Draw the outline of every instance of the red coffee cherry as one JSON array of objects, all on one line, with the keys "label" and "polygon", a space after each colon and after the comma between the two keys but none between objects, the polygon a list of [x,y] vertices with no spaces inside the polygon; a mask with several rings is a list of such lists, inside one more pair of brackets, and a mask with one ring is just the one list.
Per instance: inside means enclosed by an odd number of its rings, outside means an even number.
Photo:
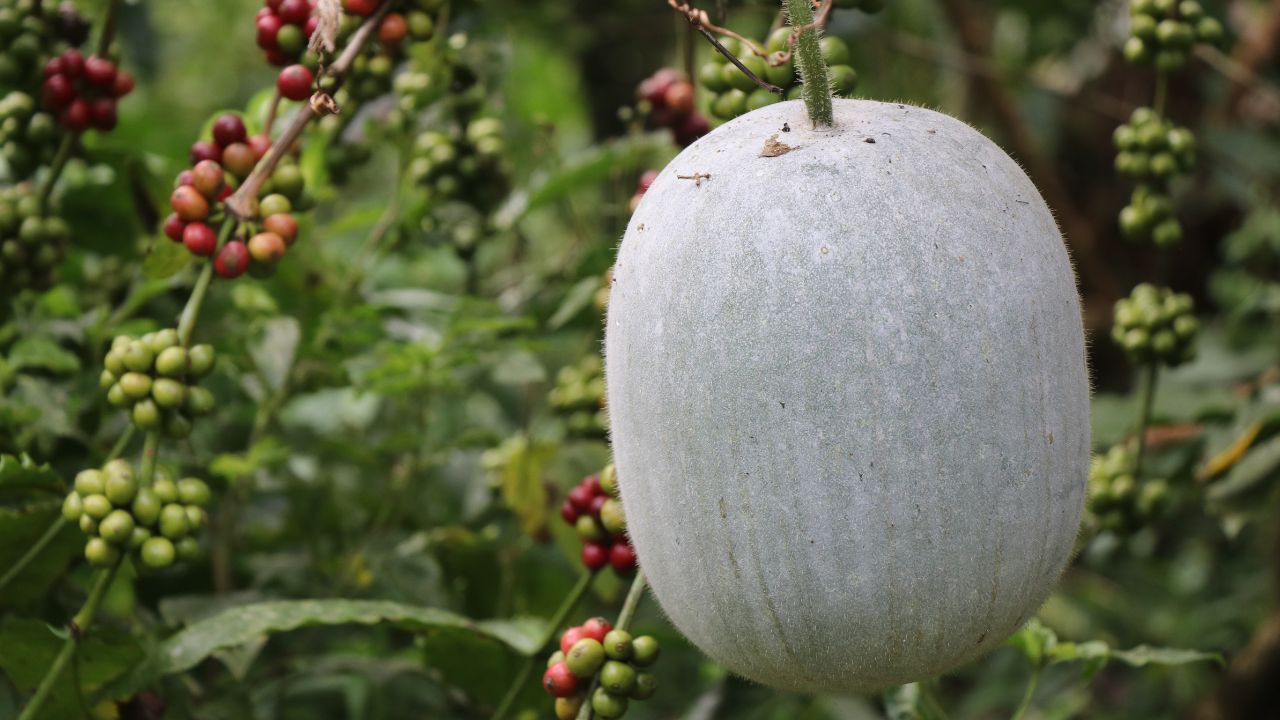
[{"label": "red coffee cherry", "polygon": [[609,563],[616,572],[625,574],[634,570],[636,566],[636,556],[633,547],[625,540],[614,543],[610,549],[609,556]]},{"label": "red coffee cherry", "polygon": [[47,78],[43,84],[42,93],[43,103],[46,108],[56,110],[64,108],[75,99],[75,89],[68,75],[64,74],[56,74]]},{"label": "red coffee cherry", "polygon": [[565,522],[571,525],[575,524],[577,520],[580,516],[580,512],[574,504],[567,499],[561,506],[561,515]]},{"label": "red coffee cherry", "polygon": [[215,272],[221,277],[229,279],[236,278],[245,272],[249,265],[249,254],[244,242],[238,239],[234,239],[227,242],[218,252],[214,262]]},{"label": "red coffee cherry", "polygon": [[263,225],[264,230],[280,236],[288,247],[296,241],[298,229],[298,225],[296,220],[292,215],[285,213],[276,213],[264,218]]},{"label": "red coffee cherry", "polygon": [[571,672],[566,662],[561,661],[548,668],[544,674],[543,685],[548,693],[556,697],[568,697],[574,695],[578,690],[578,679]]},{"label": "red coffee cherry", "polygon": [[598,642],[603,643],[604,637],[612,630],[612,626],[604,617],[597,617],[586,620],[581,626],[583,637],[588,637],[594,639]]},{"label": "red coffee cherry", "polygon": [[72,78],[77,78],[81,76],[84,69],[85,61],[82,53],[78,49],[72,48],[65,51],[62,55],[62,59],[65,73]]},{"label": "red coffee cherry", "polygon": [[591,501],[593,494],[588,488],[582,485],[577,485],[567,494],[567,500],[575,507],[581,511],[585,512],[589,511]]},{"label": "red coffee cherry", "polygon": [[115,98],[98,98],[89,103],[90,124],[95,128],[102,131],[111,131],[116,125],[118,120],[116,102]]},{"label": "red coffee cherry", "polygon": [[65,74],[65,65],[60,57],[54,57],[47,61],[43,69],[43,77],[47,80],[50,76]]},{"label": "red coffee cherry", "polygon": [[132,75],[123,69],[117,69],[116,75],[112,90],[112,96],[119,98],[129,94],[135,88],[135,81]]},{"label": "red coffee cherry", "polygon": [[183,242],[183,233],[187,224],[175,213],[171,213],[166,218],[163,224],[163,231],[165,235],[175,242]]},{"label": "red coffee cherry", "polygon": [[575,626],[569,628],[561,635],[560,644],[561,651],[567,655],[570,649],[580,640],[586,636],[581,626]]},{"label": "red coffee cherry", "polygon": [[686,115],[694,109],[695,94],[693,85],[686,81],[680,80],[671,84],[664,94],[664,104],[671,112],[677,115]]},{"label": "red coffee cherry", "polygon": [[308,40],[314,33],[318,26],[319,19],[318,16],[312,15],[307,21],[304,27],[304,34]]},{"label": "red coffee cherry", "polygon": [[243,178],[249,175],[258,161],[254,151],[248,144],[241,142],[235,142],[226,146],[222,153],[222,164],[224,168],[238,177]]},{"label": "red coffee cherry", "polygon": [[182,170],[176,178],[174,186],[177,187],[193,185],[193,176],[190,170]]},{"label": "red coffee cherry", "polygon": [[296,25],[302,25],[306,23],[311,14],[311,7],[307,0],[282,0],[276,8],[276,13],[284,23]]},{"label": "red coffee cherry", "polygon": [[63,126],[69,129],[77,131],[85,129],[88,125],[90,121],[90,110],[89,105],[85,100],[77,98],[70,103],[60,116],[60,120]]},{"label": "red coffee cherry", "polygon": [[264,135],[256,135],[248,138],[247,143],[254,153],[255,160],[260,160],[268,151],[272,144],[270,138]]},{"label": "red coffee cherry", "polygon": [[210,160],[217,163],[221,163],[222,155],[222,151],[216,144],[206,141],[197,141],[191,145],[189,153],[189,160],[193,166],[204,160]]},{"label": "red coffee cherry", "polygon": [[592,570],[598,570],[604,567],[609,562],[609,548],[605,545],[598,543],[585,543],[581,552],[581,558],[584,565]]},{"label": "red coffee cherry", "polygon": [[280,73],[277,80],[277,88],[282,96],[288,99],[298,101],[304,100],[311,95],[314,78],[312,72],[300,63],[284,68]]},{"label": "red coffee cherry", "polygon": [[343,7],[349,13],[361,16],[367,16],[371,15],[376,11],[378,4],[378,0],[343,0]]},{"label": "red coffee cherry", "polygon": [[202,160],[191,170],[192,178],[192,186],[205,197],[211,199],[216,199],[225,187],[224,171],[221,165],[211,160]]},{"label": "red coffee cherry", "polygon": [[110,88],[114,86],[117,69],[115,64],[108,59],[96,56],[92,56],[85,61],[84,68],[84,77],[88,83],[103,88]]},{"label": "red coffee cherry", "polygon": [[583,479],[583,480],[580,484],[585,487],[592,496],[603,494],[598,475],[590,475]]},{"label": "red coffee cherry", "polygon": [[248,249],[253,260],[262,263],[273,264],[283,257],[286,251],[286,244],[280,236],[272,232],[262,232],[251,237],[248,243]]},{"label": "red coffee cherry", "polygon": [[189,185],[182,185],[175,189],[171,195],[171,206],[180,218],[187,222],[201,221],[209,215],[209,205],[207,200],[193,187]]},{"label": "red coffee cherry", "polygon": [[213,229],[203,222],[193,222],[187,225],[183,233],[183,244],[192,254],[203,257],[212,256],[217,248],[217,236]]},{"label": "red coffee cherry", "polygon": [[256,43],[261,49],[269,51],[278,49],[277,40],[278,34],[283,22],[276,14],[270,13],[258,17],[256,21]]},{"label": "red coffee cherry", "polygon": [[394,12],[386,15],[379,26],[378,33],[379,42],[385,46],[392,47],[399,45],[404,39],[408,32],[408,25],[404,16]]},{"label": "red coffee cherry", "polygon": [[234,143],[243,143],[247,138],[247,130],[243,121],[238,115],[231,113],[225,113],[216,118],[212,127],[212,133],[215,143],[224,149]]}]

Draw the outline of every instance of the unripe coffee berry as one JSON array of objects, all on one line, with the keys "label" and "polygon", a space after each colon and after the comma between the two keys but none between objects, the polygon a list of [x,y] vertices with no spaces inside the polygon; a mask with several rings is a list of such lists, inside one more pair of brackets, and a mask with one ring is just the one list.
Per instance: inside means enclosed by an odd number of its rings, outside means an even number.
[{"label": "unripe coffee berry", "polygon": [[184,508],[177,504],[169,504],[164,506],[159,517],[159,529],[164,536],[173,539],[178,539],[186,535],[190,529],[189,522]]},{"label": "unripe coffee berry", "polygon": [[124,510],[114,510],[100,521],[98,531],[100,536],[112,544],[121,544],[127,541],[132,534],[135,526],[134,519],[130,513]]},{"label": "unripe coffee berry", "polygon": [[196,377],[202,377],[208,374],[212,370],[215,358],[215,353],[213,347],[207,344],[200,344],[190,348],[188,352],[189,371]]},{"label": "unripe coffee berry", "polygon": [[95,469],[87,469],[78,473],[74,481],[74,491],[82,496],[101,494],[105,493],[105,475],[102,471]]},{"label": "unripe coffee berry", "polygon": [[127,372],[119,379],[119,385],[124,394],[128,399],[135,400],[139,400],[148,396],[151,390],[152,380],[150,376],[140,372]]},{"label": "unripe coffee berry", "polygon": [[105,495],[112,504],[118,506],[123,506],[133,501],[138,489],[137,484],[131,474],[109,474],[105,484]]},{"label": "unripe coffee berry", "polygon": [[578,691],[578,680],[570,670],[567,662],[560,662],[547,669],[543,678],[543,685],[547,692],[556,697],[570,697]]},{"label": "unripe coffee berry", "polygon": [[605,652],[609,659],[626,661],[630,659],[633,653],[633,639],[630,633],[624,630],[615,629],[607,633],[602,644]]},{"label": "unripe coffee berry", "polygon": [[566,656],[564,652],[560,650],[556,650],[547,660],[546,667],[549,668],[554,665],[565,660]]},{"label": "unripe coffee berry", "polygon": [[631,698],[638,700],[645,700],[650,698],[655,694],[657,686],[657,681],[654,675],[647,673],[637,673],[635,685],[631,692]]},{"label": "unripe coffee berry", "polygon": [[179,540],[175,543],[175,547],[178,558],[186,560],[191,560],[197,558],[200,553],[200,546],[198,541],[194,537],[188,536]]},{"label": "unripe coffee berry", "polygon": [[613,535],[624,535],[626,528],[626,521],[621,502],[614,498],[609,498],[600,507],[599,514],[601,523],[606,531]]},{"label": "unripe coffee berry", "polygon": [[178,497],[181,502],[190,505],[202,506],[208,503],[210,496],[210,492],[206,483],[196,478],[184,478],[178,481],[177,486]]},{"label": "unripe coffee berry", "polygon": [[66,520],[74,522],[79,520],[83,514],[83,506],[81,496],[77,493],[73,491],[67,495],[62,506],[61,513]]},{"label": "unripe coffee berry", "polygon": [[614,694],[601,687],[593,693],[591,701],[594,712],[601,718],[609,719],[622,717],[626,712],[628,705],[627,697]]},{"label": "unripe coffee berry", "polygon": [[584,695],[575,695],[570,697],[556,698],[554,705],[555,714],[558,720],[574,720],[578,715],[585,700]]},{"label": "unripe coffee berry", "polygon": [[186,398],[185,409],[193,415],[200,416],[208,414],[215,408],[216,404],[214,397],[210,391],[204,388],[196,386],[188,386]]},{"label": "unripe coffee berry", "polygon": [[165,537],[151,537],[143,543],[140,554],[143,563],[150,567],[157,568],[165,567],[173,563],[176,551],[172,541]]},{"label": "unripe coffee berry", "polygon": [[163,504],[153,488],[139,488],[131,507],[132,515],[138,523],[148,526],[154,525],[159,517]]},{"label": "unripe coffee berry", "polygon": [[113,509],[112,505],[105,495],[97,494],[82,497],[82,504],[85,515],[95,520],[100,520],[106,517]]},{"label": "unripe coffee berry", "polygon": [[600,671],[600,686],[612,694],[625,696],[629,694],[635,685],[636,671],[630,665],[618,661],[610,660],[606,661]]},{"label": "unripe coffee berry", "polygon": [[602,490],[606,493],[616,498],[618,495],[617,474],[614,464],[611,463],[599,474],[599,483]]},{"label": "unripe coffee berry", "polygon": [[605,661],[605,651],[601,643],[591,637],[584,637],[576,642],[565,656],[565,660],[572,673],[579,678],[589,678],[595,675]]},{"label": "unripe coffee berry", "polygon": [[159,378],[153,382],[151,396],[159,407],[167,409],[175,409],[184,405],[186,397],[186,386],[176,380],[169,378]]},{"label": "unripe coffee berry", "polygon": [[146,373],[150,371],[154,357],[153,353],[145,343],[138,341],[134,341],[129,343],[122,356],[124,367],[133,372]]},{"label": "unripe coffee berry", "polygon": [[180,377],[186,374],[188,369],[188,353],[186,349],[180,346],[173,346],[161,350],[155,359],[155,370],[159,375],[172,378]]},{"label": "unripe coffee berry", "polygon": [[605,540],[607,536],[600,524],[595,518],[588,514],[584,514],[579,517],[575,524],[575,528],[578,535],[582,540],[589,542],[599,542]]},{"label": "unripe coffee berry", "polygon": [[85,547],[85,556],[89,563],[96,567],[108,567],[114,564],[120,557],[119,550],[100,537],[93,537],[88,540]]},{"label": "unripe coffee berry", "polygon": [[160,502],[165,505],[178,502],[179,497],[176,484],[170,478],[158,478],[154,481],[151,489]]},{"label": "unripe coffee berry", "polygon": [[656,639],[651,636],[637,636],[632,642],[632,655],[631,660],[636,666],[643,667],[647,667],[653,664],[658,658],[660,654],[660,646]]},{"label": "unripe coffee berry", "polygon": [[136,524],[127,542],[127,546],[132,550],[140,549],[152,535],[149,530]]},{"label": "unripe coffee berry", "polygon": [[138,401],[133,407],[131,414],[131,418],[134,424],[141,429],[146,430],[154,429],[159,427],[161,420],[161,416],[159,408],[152,399],[147,398]]},{"label": "unripe coffee berry", "polygon": [[289,199],[284,195],[277,193],[272,193],[263,198],[260,202],[259,207],[259,213],[263,216],[268,216],[289,213],[292,209],[292,205]]}]

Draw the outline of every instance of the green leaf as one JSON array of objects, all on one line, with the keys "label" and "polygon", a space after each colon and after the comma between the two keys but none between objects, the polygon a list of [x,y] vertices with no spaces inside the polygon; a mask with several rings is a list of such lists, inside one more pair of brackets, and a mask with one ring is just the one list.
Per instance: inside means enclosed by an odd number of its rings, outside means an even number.
[{"label": "green leaf", "polygon": [[[79,529],[70,523],[61,522],[54,536],[24,569],[12,579],[0,593],[0,607],[20,607],[41,600],[52,584],[58,580],[72,559],[82,554],[85,540]],[[0,508],[0,574],[5,573],[61,519],[61,499],[47,501],[19,510]]]},{"label": "green leaf", "polygon": [[542,475],[542,468],[554,453],[554,447],[539,443],[522,434],[509,438],[499,447],[486,452],[483,458],[484,466],[491,472],[507,506],[515,513],[525,532],[536,537],[545,527],[547,512],[547,491]]},{"label": "green leaf", "polygon": [[577,314],[590,305],[600,287],[601,282],[599,277],[592,276],[582,279],[569,290],[558,308],[548,321],[548,327],[553,330],[558,329],[574,318]]},{"label": "green leaf", "polygon": [[1050,653],[1058,643],[1056,633],[1034,617],[1017,632],[1007,640],[1006,644],[1019,649],[1032,665],[1039,665],[1044,659],[1052,657]]},{"label": "green leaf", "polygon": [[526,657],[539,651],[544,627],[539,620],[477,621],[437,608],[415,606],[387,601],[326,599],[261,602],[232,608],[195,623],[173,635],[161,643],[146,667],[139,668],[130,679],[130,687],[142,687],[161,676],[185,671],[218,652],[252,643],[262,636],[289,631],[306,626],[355,624],[395,626],[412,632],[453,632],[491,639]]},{"label": "green leaf", "polygon": [[158,236],[152,242],[146,253],[143,264],[144,276],[150,279],[163,279],[173,276],[184,268],[192,257],[182,244],[173,242],[163,236]]},{"label": "green leaf", "polygon": [[1142,667],[1150,664],[1167,666],[1180,665],[1201,662],[1212,662],[1225,666],[1224,658],[1218,653],[1176,648],[1154,647],[1146,645],[1140,645],[1128,650],[1111,650],[1110,657],[1135,667]]},{"label": "green leaf", "polygon": [[37,369],[59,374],[76,372],[81,366],[77,356],[61,347],[51,338],[41,335],[23,337],[11,349],[8,358],[9,365],[14,369]]},{"label": "green leaf", "polygon": [[61,493],[65,486],[61,479],[47,463],[38,464],[25,453],[17,457],[10,455],[0,455],[0,491],[23,491],[40,490]]},{"label": "green leaf", "polygon": [[514,193],[496,215],[495,222],[503,230],[513,226],[529,212],[560,199],[581,188],[597,184],[619,170],[644,168],[671,145],[666,133],[652,133],[645,135],[626,137],[591,148],[568,160],[554,171],[536,176],[528,189]]},{"label": "green leaf", "polygon": [[[38,717],[44,720],[82,717],[79,698],[99,691],[134,667],[143,656],[141,648],[128,634],[105,627],[96,627],[80,642],[75,660],[75,672],[65,671],[55,684],[49,700]],[[6,617],[0,625],[0,667],[21,692],[30,692],[37,686],[63,645],[63,640],[44,622],[28,618]],[[107,693],[112,698],[123,697],[118,693]],[[80,688],[73,685],[78,678]]]}]

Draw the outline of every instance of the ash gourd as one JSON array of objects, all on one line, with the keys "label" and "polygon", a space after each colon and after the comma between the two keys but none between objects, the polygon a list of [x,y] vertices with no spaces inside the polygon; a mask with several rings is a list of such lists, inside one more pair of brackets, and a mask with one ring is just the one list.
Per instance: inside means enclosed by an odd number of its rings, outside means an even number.
[{"label": "ash gourd", "polygon": [[[1088,381],[1080,305],[1070,259],[1051,212],[1019,166],[997,146],[961,121],[920,107],[835,99],[833,127],[814,129],[800,101],[775,104],[734,119],[686,149],[657,177],[632,217],[619,253],[607,317],[606,374],[614,452],[631,538],[658,600],[680,631],[729,670],[768,685],[799,691],[866,691],[940,674],[993,649],[1037,611],[1069,560],[1083,507],[1089,459]],[[791,148],[773,157],[761,156],[770,138]]]}]

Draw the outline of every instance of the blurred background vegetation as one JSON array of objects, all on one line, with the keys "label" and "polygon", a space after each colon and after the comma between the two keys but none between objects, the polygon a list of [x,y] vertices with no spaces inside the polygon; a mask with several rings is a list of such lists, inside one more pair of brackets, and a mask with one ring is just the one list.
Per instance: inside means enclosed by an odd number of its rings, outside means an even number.
[{"label": "blurred background vegetation", "polygon": [[[47,717],[300,718],[486,718],[502,700],[532,643],[580,575],[579,541],[556,510],[570,487],[607,463],[598,357],[608,272],[640,176],[679,152],[668,131],[647,125],[635,88],[662,66],[693,74],[714,52],[663,0],[454,1],[438,43],[415,50],[397,71],[429,78],[417,104],[371,99],[339,136],[322,127],[306,134],[300,163],[317,204],[274,278],[216,282],[195,335],[223,357],[209,382],[221,406],[188,440],[165,445],[160,462],[215,486],[213,520],[203,559],[166,572],[123,571],[108,596],[100,632],[59,687]],[[1280,72],[1280,3],[1260,0],[1207,1],[1204,9],[1227,27],[1223,44],[1198,46],[1168,86],[1167,116],[1197,133],[1198,165],[1172,187],[1185,238],[1172,252],[1124,240],[1115,221],[1133,185],[1114,171],[1113,130],[1153,98],[1154,71],[1123,62],[1129,3],[1113,0],[890,0],[881,13],[836,9],[827,30],[847,42],[861,97],[926,105],[968,120],[997,141],[1027,169],[1056,213],[1076,261],[1090,335],[1096,450],[1133,442],[1140,415],[1142,374],[1109,339],[1113,304],[1143,280],[1191,294],[1201,324],[1195,360],[1162,373],[1146,438],[1150,473],[1168,482],[1169,503],[1124,532],[1085,530],[1079,554],[1035,625],[1004,648],[948,677],[873,698],[799,697],[731,679],[671,629],[652,599],[643,604],[634,627],[663,641],[657,697],[631,706],[633,718],[1008,718],[1039,662],[1045,663],[1024,718],[1280,718],[1280,619],[1275,609],[1277,481],[1280,477]],[[41,483],[56,489],[107,453],[127,425],[96,388],[102,354],[112,335],[171,326],[200,268],[170,254],[158,229],[171,183],[216,112],[235,108],[260,123],[276,76],[254,44],[253,0],[125,2],[117,31],[122,62],[139,80],[110,135],[88,133],[58,192],[74,238],[57,287],[15,300],[0,315],[0,447],[12,470],[23,453],[50,473]],[[477,620],[506,620],[524,644],[430,625],[327,623],[217,648],[172,672],[146,668],[167,637],[219,612],[273,599],[367,598],[440,608]],[[62,640],[53,634],[77,608],[90,577],[79,532],[67,527],[0,596],[0,717],[14,716]],[[466,211],[481,215],[464,243],[457,220],[407,173],[419,133],[451,127],[450,110],[465,91],[479,114],[502,120],[507,191]],[[58,515],[56,495],[0,481],[0,569],[10,567]],[[769,2],[705,1],[713,20],[762,41],[779,13]],[[570,621],[616,613],[627,583],[604,571]],[[1145,645],[1219,653],[1224,662],[1141,652],[1126,659],[1052,644],[1051,638],[1118,649]],[[515,702],[521,717],[553,717],[536,672]],[[458,90],[453,66],[475,74],[478,89]],[[108,3],[76,0],[81,13],[97,21]]]}]

